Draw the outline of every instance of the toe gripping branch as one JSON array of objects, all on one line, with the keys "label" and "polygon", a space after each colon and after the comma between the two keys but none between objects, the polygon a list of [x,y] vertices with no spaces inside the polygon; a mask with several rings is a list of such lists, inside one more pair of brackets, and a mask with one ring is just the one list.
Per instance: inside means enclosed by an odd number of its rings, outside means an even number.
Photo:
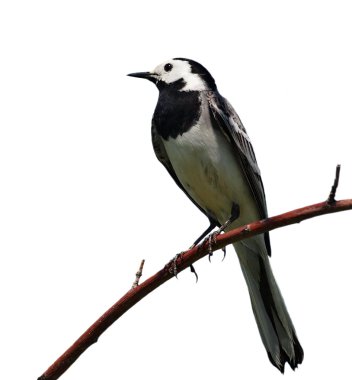
[{"label": "toe gripping branch", "polygon": [[[180,265],[182,261],[182,257],[185,252],[186,251],[184,251],[175,255],[173,259],[172,259],[166,264],[165,269],[177,279],[179,271],[178,270],[178,265]],[[192,263],[190,266],[189,266],[192,273],[194,273],[194,274],[196,278],[196,282],[198,282],[198,275]],[[192,246],[190,249],[191,249],[194,247]]]},{"label": "toe gripping branch", "polygon": [[[200,246],[205,246],[203,245],[208,244],[208,256],[210,262],[213,254],[213,246],[216,244],[218,235],[225,231],[228,226],[235,220],[239,217],[240,213],[240,209],[238,204],[233,203],[231,211],[231,216],[216,232],[210,233],[208,237],[204,239]],[[178,265],[177,261],[182,259],[183,251],[174,257],[166,266],[168,271],[172,274],[177,278],[178,270]],[[216,226],[216,222],[210,219],[210,225],[200,236],[193,244],[189,249],[193,248]],[[198,275],[193,265],[191,263],[190,268],[191,272],[195,274],[196,280],[198,283]],[[226,253],[226,246],[222,250],[224,254],[223,259],[224,260]]]},{"label": "toe gripping branch", "polygon": [[[239,217],[240,213],[240,208],[238,204],[234,203],[233,203],[231,211],[231,215],[229,219],[221,226],[220,226],[218,230],[213,233],[212,232],[206,240],[204,241],[208,243],[208,255],[209,261],[211,261],[211,257],[213,254],[213,247],[216,243],[218,235],[225,231],[228,226],[229,226]],[[226,248],[225,246],[222,250],[224,254],[223,259],[223,261],[226,255]]]}]

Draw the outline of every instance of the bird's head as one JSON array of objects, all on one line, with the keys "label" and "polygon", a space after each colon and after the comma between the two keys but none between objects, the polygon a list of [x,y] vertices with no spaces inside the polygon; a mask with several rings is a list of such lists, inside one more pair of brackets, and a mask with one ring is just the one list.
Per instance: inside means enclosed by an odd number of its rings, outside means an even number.
[{"label": "bird's head", "polygon": [[159,65],[153,70],[149,72],[140,72],[128,74],[129,76],[134,77],[147,79],[156,84],[159,90],[166,88],[178,91],[193,91],[216,90],[216,86],[215,81],[207,69],[200,64],[192,60],[183,58],[173,58]]}]

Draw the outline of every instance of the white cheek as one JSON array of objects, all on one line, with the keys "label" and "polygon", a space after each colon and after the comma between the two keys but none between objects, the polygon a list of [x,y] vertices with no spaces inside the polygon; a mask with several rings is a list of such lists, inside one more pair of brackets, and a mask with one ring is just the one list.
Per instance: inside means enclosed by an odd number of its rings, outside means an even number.
[{"label": "white cheek", "polygon": [[173,70],[167,74],[166,79],[165,77],[165,82],[167,83],[171,83],[176,81],[182,78],[182,74],[179,70],[175,69]]},{"label": "white cheek", "polygon": [[185,78],[186,86],[181,89],[181,91],[201,91],[208,90],[208,87],[198,74],[191,74],[186,75]]}]

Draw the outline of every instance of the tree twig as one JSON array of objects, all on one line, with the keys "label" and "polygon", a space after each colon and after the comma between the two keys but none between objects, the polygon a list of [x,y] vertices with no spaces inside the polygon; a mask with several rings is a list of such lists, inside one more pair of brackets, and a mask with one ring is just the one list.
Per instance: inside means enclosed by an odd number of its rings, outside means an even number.
[{"label": "tree twig", "polygon": [[329,195],[327,202],[330,205],[332,205],[335,201],[336,192],[339,182],[340,173],[341,165],[337,165],[336,168],[335,177],[334,182]]},{"label": "tree twig", "polygon": [[136,288],[139,284],[139,281],[141,277],[143,272],[143,268],[144,266],[145,260],[143,259],[140,264],[139,270],[136,273],[136,277],[134,283],[132,285],[132,289]]},{"label": "tree twig", "polygon": [[[173,262],[171,261],[162,269],[147,279],[138,286],[130,290],[97,320],[84,334],[37,379],[40,380],[54,380],[59,378],[78,358],[88,347],[95,343],[103,332],[127,311],[143,298],[165,282],[175,276],[172,269]],[[292,224],[300,222],[304,220],[318,216],[352,209],[352,199],[337,201],[329,204],[330,196],[327,201],[295,210],[263,220],[254,222],[218,236],[215,242],[212,243],[212,250],[215,251],[221,249],[227,245],[261,233]],[[193,263],[208,254],[208,241],[191,249],[180,255],[177,260],[178,273],[187,268]]]}]

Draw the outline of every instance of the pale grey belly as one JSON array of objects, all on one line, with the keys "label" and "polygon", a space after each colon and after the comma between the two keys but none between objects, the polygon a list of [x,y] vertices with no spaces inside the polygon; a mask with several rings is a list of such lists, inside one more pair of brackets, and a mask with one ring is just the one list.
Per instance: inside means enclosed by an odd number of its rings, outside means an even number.
[{"label": "pale grey belly", "polygon": [[240,207],[240,217],[230,228],[256,220],[259,216],[256,205],[233,148],[221,133],[214,130],[211,126],[198,125],[175,139],[164,140],[164,145],[172,165],[178,178],[187,192],[198,205],[222,224],[230,217],[233,203],[237,203]]}]

